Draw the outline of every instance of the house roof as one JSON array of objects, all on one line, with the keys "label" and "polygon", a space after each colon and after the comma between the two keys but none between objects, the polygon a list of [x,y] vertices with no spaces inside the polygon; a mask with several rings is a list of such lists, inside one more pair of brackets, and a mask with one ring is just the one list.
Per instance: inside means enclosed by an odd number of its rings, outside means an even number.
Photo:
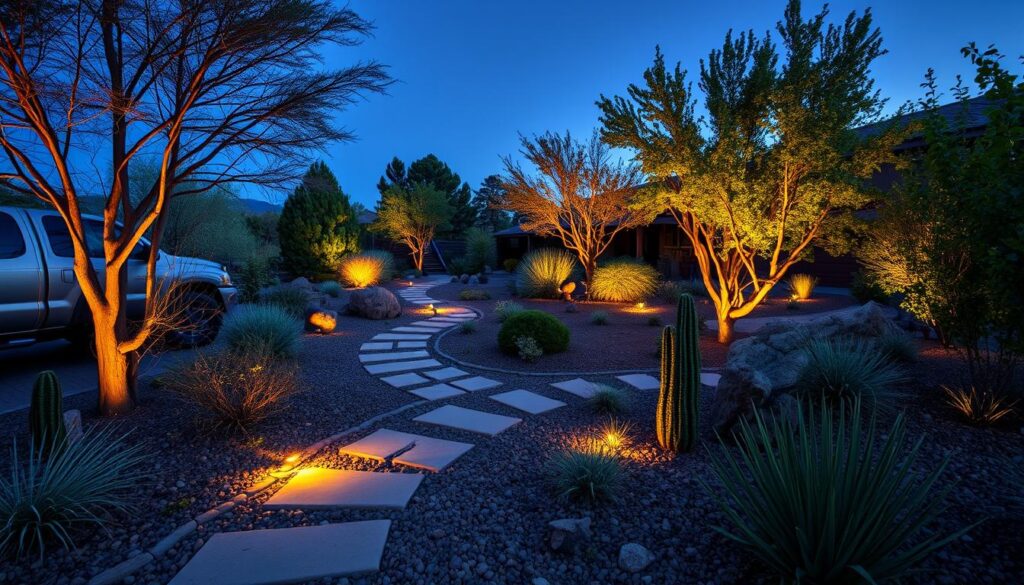
[{"label": "house roof", "polygon": [[[960,129],[969,136],[979,135],[988,124],[988,110],[998,105],[998,101],[989,99],[983,96],[976,97],[939,106],[935,111],[944,118],[950,128]],[[860,127],[855,130],[860,138],[864,138],[872,136],[883,131],[895,120],[902,124],[907,124],[923,120],[931,111],[918,110],[898,117]],[[912,134],[900,145],[895,149],[902,150],[924,146],[924,135],[921,130]]]}]

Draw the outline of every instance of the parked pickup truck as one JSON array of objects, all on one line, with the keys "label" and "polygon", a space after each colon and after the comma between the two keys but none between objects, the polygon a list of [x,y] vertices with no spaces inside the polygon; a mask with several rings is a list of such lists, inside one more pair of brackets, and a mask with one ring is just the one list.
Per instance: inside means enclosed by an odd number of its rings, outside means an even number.
[{"label": "parked pickup truck", "polygon": [[[91,314],[73,271],[73,246],[66,225],[55,211],[0,206],[0,348],[59,338],[85,343],[91,339]],[[224,314],[235,301],[237,293],[226,270],[215,262],[160,253],[156,269],[158,282],[175,283],[173,290],[186,323],[171,332],[167,341],[178,346],[195,346],[207,344],[216,337]],[[141,318],[145,309],[146,263],[150,249],[149,241],[142,240],[127,263],[127,307],[129,318]],[[84,216],[86,240],[96,267],[102,277],[102,217]]]}]

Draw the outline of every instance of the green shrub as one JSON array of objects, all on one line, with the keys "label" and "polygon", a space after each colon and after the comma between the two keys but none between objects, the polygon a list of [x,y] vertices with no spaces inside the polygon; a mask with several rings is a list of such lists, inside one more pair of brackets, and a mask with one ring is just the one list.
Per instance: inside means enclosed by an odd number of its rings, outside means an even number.
[{"label": "green shrub", "polygon": [[239,354],[263,354],[276,358],[291,358],[297,354],[302,325],[299,321],[276,305],[243,305],[229,313],[222,326],[221,336],[232,351]]},{"label": "green shrub", "polygon": [[466,251],[465,260],[468,274],[481,273],[485,267],[492,267],[496,264],[497,251],[494,236],[489,232],[480,228],[471,228],[465,232]]},{"label": "green shrub", "polygon": [[861,339],[836,341],[824,339],[818,339],[810,342],[807,348],[808,361],[799,374],[796,386],[797,393],[835,406],[858,398],[872,406],[886,407],[899,396],[898,386],[904,379],[902,370],[888,360],[887,356],[878,351],[872,342]]},{"label": "green shrub", "polygon": [[519,264],[516,270],[516,289],[519,296],[526,298],[560,298],[562,285],[571,279],[578,268],[578,262],[572,254],[565,250],[554,248],[540,248],[526,255]]},{"label": "green shrub", "polygon": [[48,456],[31,446],[26,462],[19,460],[17,443],[10,448],[10,472],[0,477],[0,552],[21,557],[35,550],[42,559],[48,543],[53,542],[68,550],[75,548],[74,537],[85,526],[104,527],[116,513],[124,513],[129,510],[131,497],[137,490],[137,483],[145,477],[138,466],[145,459],[138,445],[129,446],[125,440],[126,435],[115,435],[115,426],[87,429],[78,441],[68,442],[59,450],[47,449],[52,455]]},{"label": "green shrub", "polygon": [[578,451],[569,449],[558,453],[551,458],[547,466],[547,474],[549,482],[556,494],[562,499],[590,502],[614,500],[622,484],[622,470],[618,459],[614,454],[599,450]]},{"label": "green shrub", "polygon": [[488,300],[492,297],[487,291],[478,289],[465,289],[459,292],[459,299],[466,301]]},{"label": "green shrub", "polygon": [[514,342],[518,352],[519,358],[526,362],[533,362],[543,356],[544,352],[537,340],[529,336],[521,336],[515,338]]},{"label": "green shrub", "polygon": [[250,257],[243,265],[240,272],[240,301],[245,303],[258,301],[261,290],[274,283],[274,273],[271,264],[267,259],[260,257]]},{"label": "green shrub", "polygon": [[502,264],[505,271],[511,273],[515,271],[519,263],[519,260],[515,258],[509,258],[504,260]]},{"label": "green shrub", "polygon": [[916,343],[909,335],[897,330],[892,330],[876,340],[876,346],[878,350],[885,355],[892,361],[900,363],[912,363],[916,361],[918,356],[918,351]]},{"label": "green shrub", "polygon": [[173,376],[169,377],[166,386],[178,399],[198,408],[202,417],[209,421],[211,428],[245,431],[283,408],[285,399],[297,391],[297,372],[293,366],[274,362],[272,357],[258,352],[222,352],[213,354],[198,354],[192,363],[176,369]]},{"label": "green shrub", "polygon": [[598,325],[607,325],[609,321],[609,317],[608,312],[601,310],[591,312],[590,316],[590,320],[591,324]]},{"label": "green shrub", "polygon": [[946,467],[947,460],[926,474],[916,470],[915,460],[924,437],[908,445],[902,413],[885,436],[878,433],[874,414],[866,426],[862,424],[860,403],[856,400],[851,410],[830,411],[824,404],[816,418],[812,408],[799,410],[795,425],[785,417],[766,420],[756,413],[753,426],[743,419],[736,437],[739,453],[723,443],[711,456],[711,470],[721,487],[700,482],[722,508],[729,526],[714,529],[749,550],[787,581],[848,584],[881,582],[899,578],[929,554],[964,533],[968,528],[947,537],[925,529],[947,509],[944,500],[952,485],[935,492],[932,488]]},{"label": "green shrub", "polygon": [[614,415],[620,414],[626,411],[629,403],[629,397],[627,393],[619,388],[604,384],[596,384],[594,393],[588,400],[588,406],[594,411],[598,413]]},{"label": "green shrub", "polygon": [[474,333],[477,329],[477,321],[465,321],[460,324],[460,332],[463,334],[470,334]]},{"label": "green shrub", "polygon": [[341,284],[333,280],[328,280],[320,283],[319,288],[321,292],[333,298],[338,298],[343,290]]},{"label": "green shrub", "polygon": [[513,315],[525,310],[521,304],[511,301],[498,301],[494,307],[494,312],[500,322],[503,322]]},{"label": "green shrub", "polygon": [[534,338],[545,354],[558,353],[564,351],[568,348],[570,337],[569,329],[563,323],[553,316],[545,312],[536,310],[525,310],[511,316],[503,323],[498,335],[498,341],[500,349],[507,354],[515,355],[519,352],[515,344],[516,338],[526,336]]},{"label": "green shrub", "polygon": [[643,301],[655,295],[658,289],[659,274],[655,268],[639,260],[624,258],[611,260],[600,266],[595,270],[588,290],[592,299],[615,302],[634,302]]},{"label": "green shrub", "polygon": [[261,292],[260,299],[262,303],[272,305],[280,308],[293,318],[300,320],[304,319],[305,313],[310,303],[310,297],[307,291],[300,287],[287,285],[283,285]]},{"label": "green shrub", "polygon": [[452,259],[447,262],[447,267],[448,273],[454,276],[460,276],[464,274],[468,274],[471,272],[469,264],[467,260],[463,255]]}]

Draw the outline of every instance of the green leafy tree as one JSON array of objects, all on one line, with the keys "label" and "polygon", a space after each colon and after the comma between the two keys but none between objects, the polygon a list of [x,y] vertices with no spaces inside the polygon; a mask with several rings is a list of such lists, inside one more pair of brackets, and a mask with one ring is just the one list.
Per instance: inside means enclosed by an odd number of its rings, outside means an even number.
[{"label": "green leafy tree", "polygon": [[385,174],[378,183],[378,189],[382,194],[395,185],[408,190],[415,185],[428,185],[445,194],[451,211],[445,227],[439,235],[454,238],[461,237],[476,221],[476,209],[471,205],[472,191],[467,183],[463,183],[458,174],[454,173],[447,164],[442,161],[436,155],[430,154],[415,161],[406,169],[405,164],[396,157],[386,167]]},{"label": "green leafy tree", "polygon": [[777,29],[781,52],[769,34],[760,39],[750,32],[726,36],[724,44],[700,62],[700,83],[707,119],[695,115],[696,98],[681,66],[669,70],[659,49],[652,67],[645,71],[643,85],[630,85],[627,97],[600,98],[602,137],[613,146],[631,149],[654,184],[639,200],[638,208],[651,216],[669,209],[691,243],[706,290],[716,309],[719,342],[730,342],[735,321],[754,310],[794,264],[819,244],[834,254],[848,247],[847,230],[852,224],[851,212],[872,200],[866,180],[885,163],[895,161],[891,148],[902,139],[897,128],[885,128],[869,136],[860,136],[852,129],[876,119],[884,103],[870,78],[870,65],[884,53],[880,32],[873,25],[870,11],[850,14],[841,24],[826,24],[827,8],[807,21],[802,18],[798,0],[791,0]]},{"label": "green leafy tree", "polygon": [[902,295],[902,307],[937,329],[943,342],[954,344],[966,357],[973,384],[982,391],[999,393],[1013,388],[1015,370],[1024,345],[1024,182],[1024,83],[1001,65],[1001,56],[993,47],[983,52],[972,44],[962,50],[976,68],[975,83],[987,102],[987,125],[979,136],[968,118],[970,89],[959,83],[953,90],[963,108],[950,117],[948,106],[940,110],[935,74],[930,70],[926,77],[927,96],[920,101],[921,128],[927,147],[919,152],[901,184],[893,190],[860,254],[869,274],[886,292]]},{"label": "green leafy tree", "polygon": [[279,239],[284,266],[295,274],[310,275],[335,271],[338,263],[345,254],[358,251],[360,227],[348,198],[341,189],[336,178],[323,161],[312,164],[300,183],[285,202],[278,224]]},{"label": "green leafy tree", "polygon": [[424,253],[438,230],[446,229],[452,213],[447,195],[430,184],[414,184],[408,188],[395,184],[385,190],[378,205],[377,218],[371,229],[384,234],[390,239],[403,243],[409,248],[413,263],[416,269],[422,272]]},{"label": "green leafy tree", "polygon": [[476,213],[476,226],[494,232],[508,228],[513,224],[511,215],[500,207],[506,196],[506,191],[502,183],[501,175],[491,175],[485,178],[474,194],[471,203]]}]

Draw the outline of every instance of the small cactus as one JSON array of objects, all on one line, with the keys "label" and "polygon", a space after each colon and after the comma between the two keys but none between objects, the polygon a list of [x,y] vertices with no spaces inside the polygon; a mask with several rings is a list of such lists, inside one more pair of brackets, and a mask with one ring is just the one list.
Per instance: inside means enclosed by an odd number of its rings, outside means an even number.
[{"label": "small cactus", "polygon": [[34,383],[29,415],[32,440],[37,452],[48,452],[62,445],[66,439],[66,430],[63,416],[62,393],[59,381],[55,373],[49,370],[40,373]]},{"label": "small cactus", "polygon": [[659,443],[666,450],[688,452],[695,446],[698,434],[698,406],[700,383],[699,321],[692,297],[688,293],[679,297],[676,327],[666,326],[662,332],[661,351],[661,382],[656,414],[656,430]]}]

